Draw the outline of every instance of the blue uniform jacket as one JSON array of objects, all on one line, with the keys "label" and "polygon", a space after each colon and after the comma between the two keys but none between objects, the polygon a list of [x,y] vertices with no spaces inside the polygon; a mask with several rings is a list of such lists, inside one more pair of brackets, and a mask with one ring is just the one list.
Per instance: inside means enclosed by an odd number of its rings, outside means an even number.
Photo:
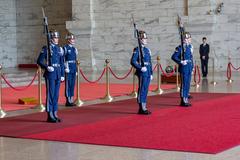
[{"label": "blue uniform jacket", "polygon": [[[51,43],[50,48],[52,55],[49,54],[49,61],[47,66],[47,48],[45,45],[42,49],[37,61],[37,64],[41,66],[41,68],[45,69],[44,76],[45,77],[48,79],[61,79],[59,78],[64,77],[64,69],[63,56],[63,52],[60,46],[53,44],[52,45]],[[48,66],[50,66],[54,67],[54,71],[53,72],[49,72],[47,69]]]},{"label": "blue uniform jacket", "polygon": [[77,57],[77,49],[71,45],[68,44],[63,47],[64,49],[65,65],[66,68],[69,68],[70,72],[68,73],[76,73],[77,69],[76,61]]},{"label": "blue uniform jacket", "polygon": [[179,46],[177,47],[171,58],[172,58],[172,60],[176,62],[179,66],[179,70],[182,74],[183,71],[191,69],[192,71],[193,67],[193,57],[192,52],[193,48],[192,45],[186,45],[184,51],[185,49],[185,52],[183,56],[184,56],[184,60],[187,60],[187,65],[182,65],[181,62],[181,53],[182,49],[181,48],[183,47]]},{"label": "blue uniform jacket", "polygon": [[139,52],[139,50],[137,46],[135,49],[134,47],[133,54],[131,60],[131,64],[136,70],[136,75],[139,76],[148,76],[150,77],[153,73],[152,69],[151,56],[151,52],[149,48],[145,47],[141,48],[143,49],[143,57],[144,65],[147,69],[147,71],[146,72],[142,72],[141,69],[142,67],[140,63]]}]

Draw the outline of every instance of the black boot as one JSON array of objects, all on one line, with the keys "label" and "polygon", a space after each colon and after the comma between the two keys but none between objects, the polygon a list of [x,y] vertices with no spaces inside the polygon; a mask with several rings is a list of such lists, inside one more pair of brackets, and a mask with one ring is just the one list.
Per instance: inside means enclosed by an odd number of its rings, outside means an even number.
[{"label": "black boot", "polygon": [[71,100],[70,97],[66,97],[66,102],[65,106],[70,107],[74,106],[73,105],[70,100]]},{"label": "black boot", "polygon": [[[152,113],[146,109],[144,110],[143,110],[143,106],[142,105],[144,104],[140,103],[139,102],[139,107],[138,114],[144,115],[148,115]],[[144,107],[145,109],[146,107],[147,106]]]},{"label": "black boot", "polygon": [[74,106],[71,104],[72,103],[66,102],[65,106],[70,107]]},{"label": "black boot", "polygon": [[191,105],[188,101],[188,99],[186,98],[182,98],[181,96],[181,101],[180,106],[185,107],[190,107]]},{"label": "black boot", "polygon": [[71,97],[71,104],[72,106],[76,106],[76,104],[74,102],[74,97]]},{"label": "black boot", "polygon": [[144,112],[143,110],[141,114],[144,115],[150,115],[151,113],[152,112],[148,110],[144,110]]},{"label": "black boot", "polygon": [[54,110],[53,115],[57,122],[61,122],[62,121],[57,115],[57,111],[55,111]]},{"label": "black boot", "polygon": [[193,96],[189,94],[188,97],[188,99],[192,99],[193,97]]},{"label": "black boot", "polygon": [[141,103],[138,103],[139,107],[138,114],[141,114],[143,112],[142,108]]},{"label": "black boot", "polygon": [[47,122],[52,123],[57,123],[57,121],[54,117],[52,113],[53,112],[47,112],[48,115]]}]

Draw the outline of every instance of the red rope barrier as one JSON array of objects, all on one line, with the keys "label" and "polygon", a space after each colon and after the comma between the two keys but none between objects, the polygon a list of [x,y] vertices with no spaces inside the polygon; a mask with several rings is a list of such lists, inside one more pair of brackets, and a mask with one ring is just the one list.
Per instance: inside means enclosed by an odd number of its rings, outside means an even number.
[{"label": "red rope barrier", "polygon": [[7,80],[2,74],[1,76],[9,87],[17,91],[21,91],[26,89],[32,85],[37,76],[37,74],[36,72],[33,78],[30,83],[26,86],[22,88],[17,88],[11,85],[9,81],[7,81]]},{"label": "red rope barrier", "polygon": [[161,65],[160,63],[160,68],[162,73],[163,73],[164,76],[169,77],[174,76],[172,75],[176,72],[174,72],[175,69],[170,73],[163,72],[165,71],[163,70]]},{"label": "red rope barrier", "polygon": [[228,80],[230,80],[232,75],[231,67],[231,63],[228,63],[227,70],[227,74],[226,72]]},{"label": "red rope barrier", "polygon": [[196,85],[196,64],[194,67],[194,82]]},{"label": "red rope barrier", "polygon": [[159,64],[156,64],[153,69],[152,71],[154,72],[156,69],[158,65]]},{"label": "red rope barrier", "polygon": [[[194,80],[195,84],[199,84],[200,82],[201,77],[200,76],[200,70],[198,65],[195,65],[194,70]],[[198,81],[196,81],[196,75],[198,72]]]},{"label": "red rope barrier", "polygon": [[80,68],[80,72],[83,77],[87,82],[92,83],[97,83],[99,80],[100,82],[100,80],[103,76],[106,70],[106,68],[104,68],[102,73],[98,79],[94,81],[92,81],[88,80],[86,76],[84,74],[82,70]]},{"label": "red rope barrier", "polygon": [[133,68],[131,67],[129,71],[128,70],[127,74],[122,77],[118,77],[112,70],[110,66],[109,69],[112,74],[116,79],[121,80],[122,80],[128,77],[132,71]]},{"label": "red rope barrier", "polygon": [[240,69],[240,66],[239,68],[235,68],[232,64],[233,63],[229,63],[232,67],[233,69],[238,70]]}]

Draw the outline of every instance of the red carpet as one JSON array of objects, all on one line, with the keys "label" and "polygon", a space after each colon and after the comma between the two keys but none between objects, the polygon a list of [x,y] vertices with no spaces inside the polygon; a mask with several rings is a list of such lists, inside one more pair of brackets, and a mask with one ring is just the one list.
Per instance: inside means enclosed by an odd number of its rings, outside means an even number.
[{"label": "red carpet", "polygon": [[[26,105],[18,104],[18,99],[20,98],[33,97],[38,98],[38,86],[36,85],[32,85],[34,86],[30,86],[28,89],[21,91],[16,91],[10,88],[3,88],[2,91],[2,106],[5,111],[19,110],[23,109],[27,109],[32,107],[35,105]],[[105,96],[105,84],[97,84],[81,83],[80,88],[80,98],[83,100],[92,100],[101,98]],[[113,96],[120,96],[129,94],[132,90],[132,85],[130,84],[111,84],[110,89],[110,94]],[[65,104],[64,87],[64,83],[62,83],[60,93],[59,102],[60,106]],[[164,90],[175,88],[175,85],[171,84],[163,84],[161,89],[166,89]],[[43,91],[43,103],[45,103],[45,86],[42,87]],[[150,89],[152,90],[156,89],[156,85],[151,85]]]},{"label": "red carpet", "polygon": [[179,102],[178,93],[172,93],[159,96],[155,96],[149,97],[149,105],[154,113],[150,116],[142,116],[135,114],[137,109],[135,99],[104,104],[61,110],[59,114],[63,119],[63,123],[55,124],[45,123],[46,113],[38,113],[29,115],[3,119],[0,120],[0,135],[5,136],[38,139],[58,141],[106,145],[154,149],[209,153],[214,154],[239,145],[240,141],[240,106],[239,104],[240,94],[220,94],[198,93],[193,94],[194,98],[192,101],[193,107],[189,108],[184,108],[176,106]]}]

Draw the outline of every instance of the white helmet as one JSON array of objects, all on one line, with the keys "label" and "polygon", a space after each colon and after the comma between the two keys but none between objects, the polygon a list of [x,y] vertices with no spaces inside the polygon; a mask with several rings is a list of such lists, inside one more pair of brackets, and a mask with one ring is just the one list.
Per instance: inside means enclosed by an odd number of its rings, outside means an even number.
[{"label": "white helmet", "polygon": [[70,33],[69,32],[66,36],[67,41],[68,40],[71,39],[75,39],[75,38],[74,34]]},{"label": "white helmet", "polygon": [[55,30],[51,31],[50,32],[51,39],[56,38],[60,38],[60,36],[59,32],[58,32]]}]

